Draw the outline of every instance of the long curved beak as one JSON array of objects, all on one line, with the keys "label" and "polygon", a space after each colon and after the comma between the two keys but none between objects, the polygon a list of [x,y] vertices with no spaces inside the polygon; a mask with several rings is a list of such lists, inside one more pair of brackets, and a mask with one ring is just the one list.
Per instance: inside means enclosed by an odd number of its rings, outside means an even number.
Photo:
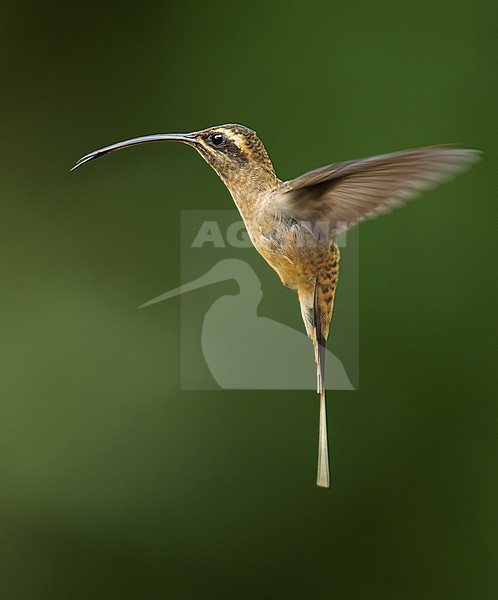
[{"label": "long curved beak", "polygon": [[134,138],[108,146],[92,152],[80,158],[71,170],[72,171],[85,163],[111,152],[113,152],[125,148],[149,142],[164,141],[177,141],[193,145],[197,142],[196,134],[153,134]]}]

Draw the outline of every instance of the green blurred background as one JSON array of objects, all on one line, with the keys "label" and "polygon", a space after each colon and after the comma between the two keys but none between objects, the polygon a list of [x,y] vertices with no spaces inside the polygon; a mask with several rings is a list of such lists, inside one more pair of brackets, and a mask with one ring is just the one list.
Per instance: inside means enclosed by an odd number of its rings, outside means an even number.
[{"label": "green blurred background", "polygon": [[[496,2],[465,0],[285,3],[21,2],[4,5],[0,27],[2,87],[1,162],[1,234],[0,595],[7,600],[90,599],[292,598],[385,599],[496,598],[496,382],[494,293],[497,131]],[[290,178],[329,162],[436,143],[453,142],[485,151],[485,159],[465,175],[384,218],[360,225],[360,391],[329,394],[333,483],[329,492],[315,489],[317,401],[313,392],[180,391],[180,299],[160,304],[156,310],[137,311],[138,304],[180,283],[180,210],[232,208],[231,199],[215,175],[189,147],[154,144],[109,157],[70,174],[69,169],[79,156],[103,145],[144,133],[192,130],[226,122],[241,122],[258,130],[281,177]],[[279,308],[266,293],[262,314],[278,319]],[[300,328],[297,302],[289,291],[286,309]],[[341,320],[339,291],[336,320]]]}]

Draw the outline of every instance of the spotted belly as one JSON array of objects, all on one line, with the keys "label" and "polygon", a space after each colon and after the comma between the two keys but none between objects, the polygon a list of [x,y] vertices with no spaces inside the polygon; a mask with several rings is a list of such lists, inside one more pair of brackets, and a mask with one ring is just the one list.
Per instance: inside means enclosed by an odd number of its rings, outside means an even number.
[{"label": "spotted belly", "polygon": [[284,285],[292,289],[298,289],[301,294],[312,294],[316,283],[335,289],[337,283],[340,253],[338,248],[334,241],[330,242],[328,246],[320,245],[309,232],[290,228],[283,231],[272,231],[268,234],[258,236],[254,241],[255,247],[272,268],[276,271]]}]

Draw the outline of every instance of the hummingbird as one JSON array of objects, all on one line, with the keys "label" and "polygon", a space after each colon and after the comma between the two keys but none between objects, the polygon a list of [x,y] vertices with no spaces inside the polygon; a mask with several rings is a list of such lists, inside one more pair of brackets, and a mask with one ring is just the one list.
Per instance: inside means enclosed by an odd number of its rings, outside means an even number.
[{"label": "hummingbird", "polygon": [[422,192],[464,170],[479,159],[480,151],[443,145],[385,154],[367,158],[330,164],[308,172],[294,179],[285,181],[278,178],[265,147],[253,130],[238,124],[225,124],[190,133],[145,135],[113,144],[83,156],[71,170],[108,153],[144,143],[163,141],[176,141],[192,146],[216,172],[228,189],[241,216],[253,246],[275,271],[285,286],[296,291],[306,332],[313,344],[317,375],[317,392],[319,396],[319,429],[317,486],[327,489],[330,485],[325,387],[325,351],[333,310],[335,294],[338,282],[340,253],[336,241],[337,237],[361,221],[378,215],[417,196]]}]

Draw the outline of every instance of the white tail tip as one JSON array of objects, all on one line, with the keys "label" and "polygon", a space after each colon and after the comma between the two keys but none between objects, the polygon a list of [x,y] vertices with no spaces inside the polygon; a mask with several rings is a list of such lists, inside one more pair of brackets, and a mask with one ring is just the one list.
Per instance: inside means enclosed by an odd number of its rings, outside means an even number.
[{"label": "white tail tip", "polygon": [[319,430],[318,468],[317,475],[317,487],[330,488],[329,460],[328,453],[327,428],[326,407],[325,396],[325,392],[324,389],[320,395],[320,407]]}]

